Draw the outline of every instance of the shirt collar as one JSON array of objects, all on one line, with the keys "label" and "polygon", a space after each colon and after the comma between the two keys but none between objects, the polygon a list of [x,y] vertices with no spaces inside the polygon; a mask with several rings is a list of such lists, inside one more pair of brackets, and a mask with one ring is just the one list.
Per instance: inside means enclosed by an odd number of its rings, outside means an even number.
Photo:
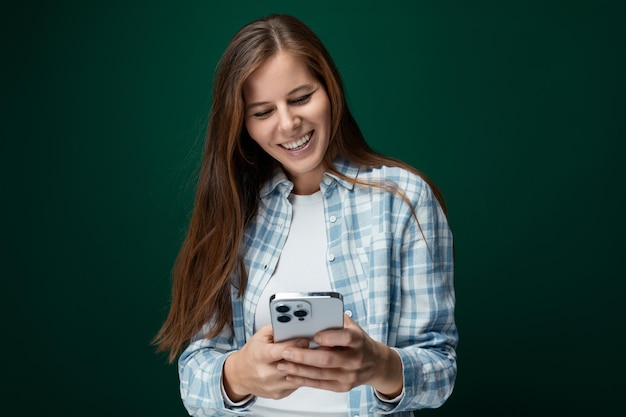
[{"label": "shirt collar", "polygon": [[288,195],[293,188],[293,183],[289,180],[281,167],[275,168],[274,172],[270,178],[262,186],[259,193],[260,198],[264,198],[266,197],[277,189],[282,193],[280,194]]},{"label": "shirt collar", "polygon": [[328,187],[332,185],[335,181],[348,190],[352,190],[354,186],[354,182],[351,179],[356,179],[359,172],[359,167],[348,160],[340,156],[335,159],[333,163],[336,171],[348,178],[348,180],[344,179],[333,173],[329,172],[324,173],[324,178],[321,185],[323,188],[324,184]]},{"label": "shirt collar", "polygon": [[[282,194],[286,196],[290,193],[293,188],[293,183],[289,180],[281,167],[277,167],[269,180],[265,182],[261,188],[259,194],[260,199],[265,197],[277,190]],[[342,157],[337,157],[334,162],[334,166],[336,171],[349,178],[356,178],[359,171],[359,167],[351,162]],[[354,186],[354,182],[349,180],[344,179],[333,173],[325,171],[322,182],[320,185],[323,191],[335,183],[335,182],[347,189],[352,190]]]}]

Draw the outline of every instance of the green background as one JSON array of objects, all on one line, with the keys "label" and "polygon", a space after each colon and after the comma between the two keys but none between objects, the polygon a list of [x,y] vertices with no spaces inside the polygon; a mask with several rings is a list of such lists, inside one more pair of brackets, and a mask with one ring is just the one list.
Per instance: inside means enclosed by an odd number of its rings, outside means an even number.
[{"label": "green background", "polygon": [[620,163],[624,159],[625,119],[625,3],[616,1],[314,1],[165,2],[155,1],[4,2],[0,9],[2,38],[1,166],[2,172],[2,307],[4,314],[2,384],[2,407],[19,409],[23,415],[185,416],[178,392],[177,372],[148,344],[167,314],[171,268],[186,227],[210,103],[212,71],[234,32],[249,21],[271,12],[288,12],[300,17],[318,33],[336,60],[345,81],[350,104],[370,144],[378,150],[413,164],[437,182],[446,196],[456,243],[456,272],[459,374],[454,394],[442,408],[417,414],[449,416],[472,412],[487,416],[542,415],[622,415],[626,347],[623,321],[624,177]]}]

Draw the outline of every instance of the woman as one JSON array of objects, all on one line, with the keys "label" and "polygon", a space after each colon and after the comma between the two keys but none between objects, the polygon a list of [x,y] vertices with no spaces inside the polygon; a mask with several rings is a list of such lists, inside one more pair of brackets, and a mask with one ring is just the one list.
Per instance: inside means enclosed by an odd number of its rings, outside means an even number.
[{"label": "woman", "polygon": [[[412,415],[410,410],[439,406],[449,397],[455,381],[457,332],[454,319],[452,239],[441,196],[423,175],[405,164],[375,153],[367,145],[346,104],[341,79],[331,57],[315,34],[299,20],[287,15],[273,15],[245,25],[231,40],[217,68],[205,151],[190,226],[175,265],[171,311],[155,340],[161,350],[169,350],[172,362],[180,353],[179,368],[183,403],[191,415],[343,416]],[[344,329],[319,332],[314,339],[322,348],[309,350],[306,338],[274,343],[269,318],[268,298],[275,292],[331,291],[342,293],[345,307]]]}]

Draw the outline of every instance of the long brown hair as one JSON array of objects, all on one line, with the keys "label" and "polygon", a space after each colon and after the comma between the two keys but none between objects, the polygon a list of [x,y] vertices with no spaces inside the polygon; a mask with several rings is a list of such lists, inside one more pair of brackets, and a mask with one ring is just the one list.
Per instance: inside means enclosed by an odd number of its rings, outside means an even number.
[{"label": "long brown hair", "polygon": [[[331,138],[325,162],[330,171],[342,175],[333,168],[333,161],[338,154],[357,164],[368,166],[390,165],[403,167],[421,175],[418,171],[404,163],[378,154],[368,146],[346,103],[341,77],[327,50],[317,36],[301,21],[289,15],[271,15],[244,26],[231,40],[218,65],[214,79],[212,104],[202,163],[190,225],[173,269],[172,303],[166,321],[154,339],[159,351],[169,350],[169,361],[173,361],[187,343],[206,323],[210,323],[205,337],[214,337],[232,323],[231,287],[235,285],[241,298],[246,287],[247,277],[239,252],[244,230],[256,213],[258,196],[261,185],[269,178],[277,164],[251,139],[244,126],[244,104],[242,96],[243,85],[249,75],[280,50],[289,52],[301,59],[326,90],[331,104]],[[431,184],[443,207],[443,199],[435,186]]]}]

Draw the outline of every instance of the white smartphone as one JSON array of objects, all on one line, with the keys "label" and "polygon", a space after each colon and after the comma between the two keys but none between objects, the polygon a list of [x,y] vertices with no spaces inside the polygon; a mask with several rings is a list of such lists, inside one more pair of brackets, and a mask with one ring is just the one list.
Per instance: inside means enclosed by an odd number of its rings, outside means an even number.
[{"label": "white smartphone", "polygon": [[313,292],[309,293],[276,293],[270,297],[270,313],[275,343],[295,338],[307,338],[311,340],[309,348],[320,347],[312,339],[317,332],[329,329],[343,329],[343,298],[341,294],[336,292]]}]

